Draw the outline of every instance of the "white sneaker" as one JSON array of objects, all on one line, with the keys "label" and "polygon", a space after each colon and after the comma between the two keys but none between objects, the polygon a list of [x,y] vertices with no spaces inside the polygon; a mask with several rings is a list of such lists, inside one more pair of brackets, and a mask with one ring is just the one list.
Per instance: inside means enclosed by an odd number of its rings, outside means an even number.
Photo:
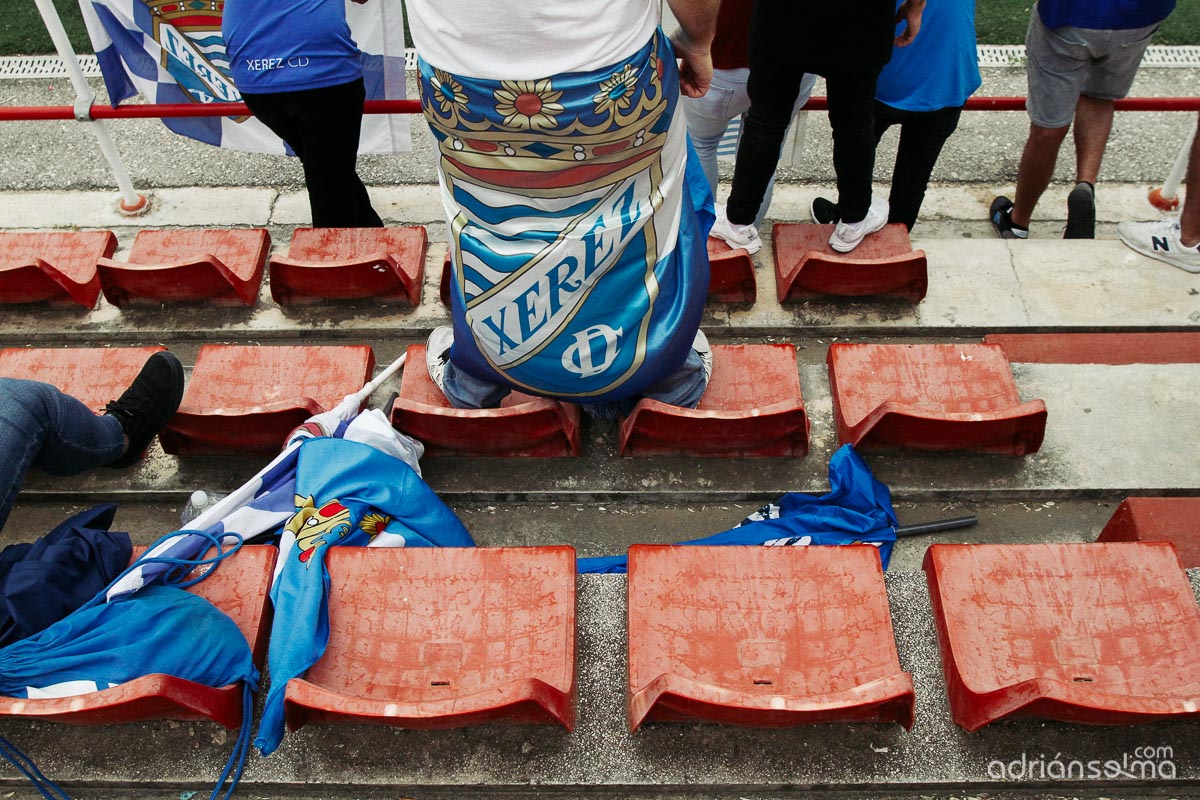
[{"label": "white sneaker", "polygon": [[711,348],[706,336],[703,331],[698,329],[692,344],[692,349],[697,352],[701,360],[706,383],[710,380],[713,368],[713,358]]},{"label": "white sneaker", "polygon": [[855,223],[848,223],[844,221],[839,221],[829,240],[830,247],[840,253],[846,253],[855,249],[866,236],[883,228],[887,222],[889,211],[889,206],[887,200],[881,197],[874,197],[863,220]]},{"label": "white sneaker", "polygon": [[724,240],[730,247],[746,249],[749,254],[757,253],[762,248],[762,242],[756,227],[752,224],[748,225],[740,225],[730,222],[727,216],[725,205],[716,206],[716,219],[709,236]]},{"label": "white sneaker", "polygon": [[449,326],[440,326],[433,330],[427,341],[426,350],[426,366],[431,379],[438,389],[444,392],[444,376],[450,349],[453,343],[453,329]]},{"label": "white sneaker", "polygon": [[1200,273],[1200,245],[1191,247],[1184,246],[1180,240],[1181,228],[1178,219],[1164,219],[1152,222],[1123,222],[1118,225],[1118,235],[1125,244],[1140,254],[1165,262],[1191,273]]}]

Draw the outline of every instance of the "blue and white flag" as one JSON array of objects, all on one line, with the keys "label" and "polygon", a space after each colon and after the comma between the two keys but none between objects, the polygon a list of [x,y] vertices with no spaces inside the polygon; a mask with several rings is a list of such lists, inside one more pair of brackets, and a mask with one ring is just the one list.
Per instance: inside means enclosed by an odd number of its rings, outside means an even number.
[{"label": "blue and white flag", "polygon": [[[194,0],[78,0],[113,106],[140,93],[152,104],[240,102],[242,97],[232,82],[221,29],[223,3]],[[368,100],[406,98],[403,14],[383,0],[359,4],[347,1],[347,19],[360,50]],[[253,117],[203,117],[163,119],[170,130],[216,146],[255,152],[286,153],[285,143]],[[407,152],[411,144],[407,115],[369,115],[364,117],[360,142],[361,153]]]},{"label": "blue and white flag", "polygon": [[474,547],[474,541],[459,520],[407,463],[370,446],[336,438],[316,438],[301,445],[298,455],[294,514],[284,527],[271,595],[275,609],[268,654],[270,685],[254,745],[266,756],[279,746],[285,729],[284,701],[287,681],[303,675],[323,654],[329,638],[328,599],[329,580],[324,557],[329,547],[342,545],[385,547],[420,546]]},{"label": "blue and white flag", "polygon": [[338,407],[310,418],[290,434],[284,451],[243,485],[193,520],[188,529],[166,537],[147,550],[107,591],[107,599],[111,601],[164,579],[177,570],[187,570],[186,562],[198,559],[216,542],[231,546],[256,536],[277,530],[295,514],[295,480],[299,449],[304,442],[319,437],[339,437],[369,445],[406,463],[420,476],[419,460],[425,450],[420,443],[395,430],[382,412],[376,409],[357,413],[357,398],[349,395]]},{"label": "blue and white flag", "polygon": [[271,591],[274,613],[268,654],[271,683],[255,744],[266,756],[278,747],[284,732],[284,697],[288,680],[303,675],[322,655],[328,642],[328,578],[323,556],[329,546],[346,545],[381,547],[443,546],[472,547],[475,543],[460,521],[420,477],[418,462],[424,447],[394,429],[384,413],[374,408],[347,419],[359,400],[349,395],[340,407],[313,417],[291,434],[286,449],[253,478],[191,523],[197,532],[181,531],[148,550],[108,592],[108,601],[120,600],[144,587],[170,578],[172,570],[189,571],[192,564],[175,565],[200,558],[216,540],[229,545],[262,533],[280,531],[280,550]]},{"label": "blue and white flag", "polygon": [[[679,545],[730,545],[803,546],[868,544],[878,548],[882,566],[886,570],[897,535],[898,521],[893,510],[888,487],[875,478],[866,464],[850,445],[844,445],[831,457],[829,465],[830,492],[824,495],[793,492],[760,509],[734,528],[708,537],[680,542]],[[627,555],[578,559],[578,572],[583,573],[626,573]]]},{"label": "blue and white flag", "polygon": [[[277,528],[295,512],[293,503],[296,465],[299,446],[303,440],[294,439],[285,450],[250,480],[192,521],[189,529],[163,539],[143,553],[124,575],[108,588],[106,596],[110,602],[162,580],[178,568],[176,563],[199,559],[216,540],[230,546]],[[189,534],[188,530],[201,531],[205,535]]]},{"label": "blue and white flag", "polygon": [[476,377],[531,393],[593,404],[635,397],[680,367],[689,354],[703,312],[709,279],[706,238],[713,219],[711,193],[694,157],[690,158],[685,119],[678,106],[678,72],[670,42],[660,30],[643,48],[605,69],[550,76],[540,80],[488,80],[455,74],[421,60],[419,65],[423,111],[438,145],[441,194],[449,224],[453,274],[451,304],[454,327],[453,364]]}]

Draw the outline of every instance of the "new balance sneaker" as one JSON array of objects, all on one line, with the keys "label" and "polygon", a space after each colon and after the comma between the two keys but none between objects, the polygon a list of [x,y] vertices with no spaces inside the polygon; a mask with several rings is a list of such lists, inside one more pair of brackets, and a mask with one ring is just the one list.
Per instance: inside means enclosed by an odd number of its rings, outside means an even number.
[{"label": "new balance sneaker", "polygon": [[1001,239],[1027,239],[1029,234],[1028,228],[1023,228],[1013,224],[1011,218],[1013,203],[1010,199],[1004,196],[997,196],[993,201],[990,207],[989,218],[996,233]]},{"label": "new balance sneaker", "polygon": [[1081,182],[1069,194],[1067,200],[1068,216],[1063,239],[1095,239],[1095,204],[1094,189],[1090,184]]},{"label": "new balance sneaker", "polygon": [[444,393],[444,377],[450,349],[453,343],[453,329],[449,326],[441,326],[434,329],[427,340],[426,351],[426,366],[431,379],[436,386]]},{"label": "new balance sneaker", "polygon": [[836,204],[826,198],[820,197],[815,197],[810,204],[810,212],[812,221],[817,224],[830,224],[838,222],[839,218]]},{"label": "new balance sneaker", "polygon": [[713,358],[711,348],[704,332],[698,329],[692,344],[692,348],[699,356],[701,360],[706,383],[710,380],[713,368]]},{"label": "new balance sneaker", "polygon": [[728,219],[725,206],[721,205],[716,208],[716,219],[709,235],[725,241],[730,247],[746,249],[749,254],[757,253],[763,245],[755,224],[741,225],[733,223]]},{"label": "new balance sneaker", "polygon": [[845,253],[854,250],[866,236],[883,228],[887,222],[889,210],[888,200],[880,197],[874,197],[871,202],[867,215],[861,221],[854,223],[848,223],[843,220],[838,222],[829,240],[829,244],[836,252]]},{"label": "new balance sneaker", "polygon": [[107,404],[105,414],[117,419],[127,439],[127,446],[122,456],[107,466],[122,468],[130,466],[142,459],[153,438],[178,409],[184,391],[184,371],[179,359],[167,350],[152,355],[145,363],[137,377],[119,398]]},{"label": "new balance sneaker", "polygon": [[1176,219],[1164,219],[1152,222],[1128,222],[1120,223],[1117,228],[1119,237],[1127,246],[1144,255],[1167,263],[1191,273],[1200,273],[1200,245],[1188,247],[1182,243],[1180,222]]}]

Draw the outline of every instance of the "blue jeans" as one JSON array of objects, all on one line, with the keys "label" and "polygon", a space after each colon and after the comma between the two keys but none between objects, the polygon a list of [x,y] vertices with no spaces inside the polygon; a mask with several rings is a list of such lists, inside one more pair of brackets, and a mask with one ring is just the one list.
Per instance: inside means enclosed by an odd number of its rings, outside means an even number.
[{"label": "blue jeans", "polygon": [[[730,121],[740,115],[744,115],[750,104],[746,88],[750,69],[715,69],[708,93],[699,98],[682,97],[681,102],[686,115],[688,131],[701,166],[715,197],[719,176],[717,151],[721,139]],[[804,75],[794,107],[796,112],[808,101],[816,76]],[[754,224],[759,225],[765,217],[769,208],[773,191],[774,179],[772,174]]]},{"label": "blue jeans", "polygon": [[[618,401],[582,405],[583,410],[591,416],[602,419],[613,419],[631,412],[639,399],[648,398],[679,407],[693,408],[698,404],[707,385],[700,356],[695,350],[691,350],[683,365],[638,397]],[[444,376],[443,390],[451,405],[457,408],[497,408],[511,390],[506,386],[479,379],[454,366],[453,361],[447,361]]]},{"label": "blue jeans", "polygon": [[126,450],[124,432],[117,419],[111,416],[98,416],[78,400],[45,383],[0,377],[0,529],[5,524],[30,465],[55,476],[70,476],[113,462]]}]

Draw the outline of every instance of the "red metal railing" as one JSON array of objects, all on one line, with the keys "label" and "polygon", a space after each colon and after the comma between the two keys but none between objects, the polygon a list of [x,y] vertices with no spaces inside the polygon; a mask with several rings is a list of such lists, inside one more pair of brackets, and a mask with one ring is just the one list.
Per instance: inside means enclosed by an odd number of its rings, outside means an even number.
[{"label": "red metal railing", "polygon": [[[91,105],[91,119],[179,118],[184,117],[236,117],[250,115],[244,103],[214,103],[210,104],[136,104],[113,107],[101,104]],[[1200,97],[1138,97],[1114,101],[1117,111],[1154,111],[1159,112],[1200,111]],[[0,106],[0,121],[74,120],[75,112],[73,106]],[[1020,111],[1025,109],[1025,97],[973,97],[966,102],[965,111]],[[368,114],[417,114],[422,111],[418,100],[369,100],[364,103],[364,112]],[[812,97],[805,106],[806,110],[827,110],[826,97]]]},{"label": "red metal railing", "polygon": [[[244,103],[213,103],[209,104],[133,104],[114,107],[102,104],[91,105],[91,119],[113,119],[208,117],[237,117],[251,115]],[[11,106],[0,108],[0,121],[72,120],[76,118],[73,106]],[[417,114],[421,112],[420,102],[416,100],[369,100],[364,103],[364,112],[370,114]]]}]

